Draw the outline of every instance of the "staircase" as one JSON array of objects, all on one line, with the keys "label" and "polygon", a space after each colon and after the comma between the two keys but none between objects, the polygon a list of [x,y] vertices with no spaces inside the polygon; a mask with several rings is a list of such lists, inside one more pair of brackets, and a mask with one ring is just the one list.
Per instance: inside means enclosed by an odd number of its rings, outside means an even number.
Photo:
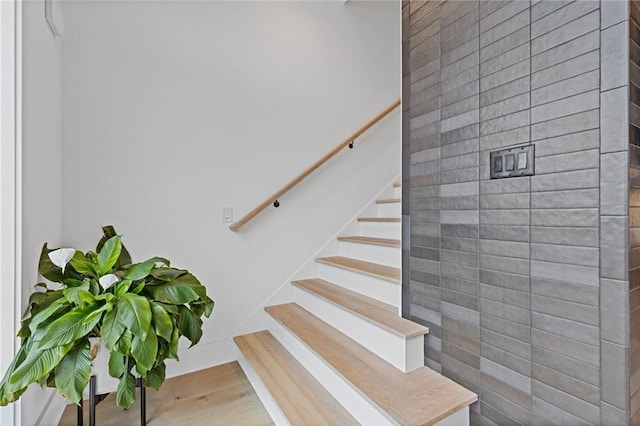
[{"label": "staircase", "polygon": [[332,253],[315,259],[317,276],[291,281],[293,301],[266,307],[266,330],[235,337],[239,361],[276,424],[313,425],[387,424],[457,426],[469,424],[468,406],[477,400],[477,396],[461,386],[424,366],[424,338],[428,331],[426,327],[403,318],[398,314],[401,303],[401,189],[399,183],[394,183],[381,194],[348,229],[329,249]]}]

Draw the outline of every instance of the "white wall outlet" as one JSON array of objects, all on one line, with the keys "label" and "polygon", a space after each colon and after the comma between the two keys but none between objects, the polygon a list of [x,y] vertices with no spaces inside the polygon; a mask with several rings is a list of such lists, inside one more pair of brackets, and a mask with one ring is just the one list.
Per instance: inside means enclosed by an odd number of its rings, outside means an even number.
[{"label": "white wall outlet", "polygon": [[222,223],[232,223],[233,221],[233,207],[231,206],[225,206],[223,207],[222,208]]}]

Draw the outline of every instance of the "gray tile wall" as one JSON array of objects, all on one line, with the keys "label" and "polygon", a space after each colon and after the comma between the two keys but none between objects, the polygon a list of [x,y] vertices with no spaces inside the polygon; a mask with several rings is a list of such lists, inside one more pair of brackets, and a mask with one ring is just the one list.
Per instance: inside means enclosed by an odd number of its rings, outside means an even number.
[{"label": "gray tile wall", "polygon": [[[631,219],[635,203],[628,209],[628,156],[630,135],[636,135],[637,160],[640,171],[640,105],[637,109],[637,131],[627,132],[626,104],[635,97],[626,71],[629,10],[625,1],[493,1],[429,1],[403,2],[403,78],[404,132],[403,206],[404,230],[403,315],[431,327],[425,343],[425,364],[478,393],[480,401],[472,406],[471,417],[473,424],[627,424],[630,410],[640,408],[640,350],[640,337],[629,342],[628,325],[640,310],[629,312],[628,305],[640,307],[640,271],[637,292],[628,292],[629,269],[640,265],[640,189],[637,195],[638,224]],[[490,181],[488,167],[489,151],[528,144],[536,145],[536,176]],[[627,268],[627,232],[631,241],[638,241]],[[640,78],[640,67],[631,63],[631,78]],[[640,47],[629,53],[640,65]]]}]

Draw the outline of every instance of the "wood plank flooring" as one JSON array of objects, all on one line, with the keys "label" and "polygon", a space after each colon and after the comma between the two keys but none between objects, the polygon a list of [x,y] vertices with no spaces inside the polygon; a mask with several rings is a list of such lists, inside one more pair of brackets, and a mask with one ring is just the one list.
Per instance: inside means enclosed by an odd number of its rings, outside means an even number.
[{"label": "wood plank flooring", "polygon": [[[159,391],[147,388],[147,424],[160,426],[233,425],[273,425],[272,421],[242,370],[237,361],[185,375],[167,379]],[[115,404],[115,395],[111,394],[97,406],[96,415],[97,424],[101,426],[110,426],[139,425],[140,417],[139,399],[129,410],[124,410]],[[68,405],[58,426],[76,426],[76,405]],[[88,409],[85,409],[85,425],[88,425]]]}]

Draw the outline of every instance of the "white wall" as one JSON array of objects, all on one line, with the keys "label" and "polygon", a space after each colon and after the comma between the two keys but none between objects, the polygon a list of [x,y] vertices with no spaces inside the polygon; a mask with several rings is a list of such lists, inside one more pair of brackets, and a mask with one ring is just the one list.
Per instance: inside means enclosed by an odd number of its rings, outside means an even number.
[{"label": "white wall", "polygon": [[[400,171],[400,124],[398,112],[353,151],[341,155],[280,201],[281,207],[267,212],[236,234],[219,220],[222,205],[233,205],[237,219],[400,96],[400,6],[395,2],[181,2],[159,1],[129,2],[75,1],[64,4],[63,91],[64,140],[63,185],[65,243],[87,249],[96,242],[102,224],[114,224],[137,261],[158,254],[195,273],[208,288],[216,303],[213,318],[207,322],[203,343],[220,342],[380,190]],[[212,354],[207,362],[217,362]]]},{"label": "white wall", "polygon": [[[22,311],[26,306],[29,296],[38,280],[37,267],[41,246],[45,240],[54,245],[61,243],[62,229],[62,94],[61,40],[53,37],[45,20],[44,1],[32,0],[22,2],[22,280]],[[34,425],[50,403],[54,392],[49,389],[42,389],[33,384],[22,398],[22,425]],[[41,425],[53,424],[42,419]]]},{"label": "white wall", "polygon": [[[0,5],[0,201],[0,272],[0,282],[2,282],[0,302],[0,375],[8,368],[17,349],[18,343],[16,336],[18,309],[16,305],[17,294],[21,292],[20,286],[15,285],[19,272],[16,265],[19,256],[16,252],[16,199],[18,194],[17,169],[16,119],[18,115],[16,109],[16,90],[17,80],[16,59],[17,53],[16,4],[12,1],[2,1]],[[0,425],[11,425],[18,422],[19,412],[17,405],[0,407]]]}]

